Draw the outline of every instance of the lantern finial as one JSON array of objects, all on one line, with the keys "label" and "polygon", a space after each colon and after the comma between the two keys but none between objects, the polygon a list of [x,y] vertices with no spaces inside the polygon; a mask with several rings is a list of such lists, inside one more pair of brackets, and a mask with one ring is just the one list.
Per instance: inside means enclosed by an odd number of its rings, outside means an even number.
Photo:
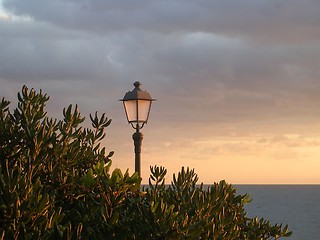
[{"label": "lantern finial", "polygon": [[142,85],[139,81],[135,81],[137,82],[133,82],[135,83],[133,84],[136,88],[140,88],[141,84]]}]

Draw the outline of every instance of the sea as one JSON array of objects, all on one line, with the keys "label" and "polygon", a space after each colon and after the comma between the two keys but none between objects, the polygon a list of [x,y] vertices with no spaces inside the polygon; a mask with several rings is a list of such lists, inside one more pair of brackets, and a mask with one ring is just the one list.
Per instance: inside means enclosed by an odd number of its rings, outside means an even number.
[{"label": "sea", "polygon": [[254,201],[247,204],[245,208],[248,217],[253,217],[257,216],[268,220],[273,224],[277,223],[285,225],[288,224],[289,230],[293,232],[291,237],[284,237],[279,239],[286,240],[284,239],[293,240],[320,240],[320,185],[233,185],[237,190],[237,194],[241,194],[248,193]]}]

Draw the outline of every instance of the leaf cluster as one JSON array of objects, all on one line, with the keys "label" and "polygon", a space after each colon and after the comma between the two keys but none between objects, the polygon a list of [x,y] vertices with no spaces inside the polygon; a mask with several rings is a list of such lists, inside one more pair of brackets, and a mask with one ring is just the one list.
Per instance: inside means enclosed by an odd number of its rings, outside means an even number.
[{"label": "leaf cluster", "polygon": [[0,103],[0,239],[104,239],[104,235],[113,235],[113,225],[117,220],[119,214],[117,210],[126,197],[129,191],[133,192],[140,189],[140,178],[134,173],[131,177],[127,171],[124,175],[118,168],[110,174],[111,157],[113,152],[106,153],[106,149],[99,146],[105,135],[105,128],[109,126],[112,121],[103,114],[100,118],[97,113],[90,117],[92,124],[92,129],[80,127],[85,118],[80,115],[77,106],[69,106],[63,110],[63,120],[58,120],[47,117],[45,110],[46,102],[50,99],[47,95],[24,86],[18,96],[18,107],[11,113],[9,107],[10,102],[2,99]]},{"label": "leaf cluster", "polygon": [[141,180],[137,173],[130,175],[128,170],[124,173],[118,169],[110,171],[112,152],[106,153],[105,148],[100,145],[105,136],[105,130],[112,122],[103,113],[100,117],[97,113],[90,117],[92,128],[83,128],[81,125],[85,119],[80,114],[77,107],[69,106],[63,110],[63,120],[49,118],[45,110],[46,102],[50,99],[47,95],[24,86],[18,96],[18,107],[11,112],[8,107],[10,103],[3,98],[0,103],[0,239],[124,239],[232,239],[274,239],[291,234],[287,226],[273,225],[264,219],[248,218],[243,206],[250,201],[249,195],[237,195],[235,188],[223,181],[214,184],[208,188],[198,182],[198,177],[193,170],[183,168],[173,179],[170,185],[166,185],[165,180],[167,170],[163,167],[150,167],[149,185],[141,191]]},{"label": "leaf cluster", "polygon": [[[270,222],[263,219],[253,218],[248,218],[244,209],[245,204],[251,201],[249,194],[237,195],[236,190],[233,186],[223,181],[214,184],[209,187],[197,183],[198,177],[193,170],[182,168],[178,174],[173,174],[173,181],[168,185],[165,184],[165,178],[167,171],[164,167],[150,167],[151,173],[148,186],[145,190],[144,198],[129,200],[128,208],[123,213],[121,228],[132,234],[117,239],[212,239],[216,240],[235,239],[276,239],[280,237],[287,237],[291,235],[287,225],[283,227],[277,224],[273,226]],[[135,219],[135,224],[131,223],[130,219]]]}]

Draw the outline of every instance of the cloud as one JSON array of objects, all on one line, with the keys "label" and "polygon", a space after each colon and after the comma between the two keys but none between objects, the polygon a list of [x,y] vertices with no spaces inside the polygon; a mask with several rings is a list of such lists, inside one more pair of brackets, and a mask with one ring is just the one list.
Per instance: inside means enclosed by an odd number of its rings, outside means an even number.
[{"label": "cloud", "polygon": [[240,37],[256,41],[297,42],[305,41],[312,42],[319,38],[320,32],[318,27],[319,17],[317,10],[320,4],[315,0],[299,1],[260,1],[248,0],[236,2],[231,0],[225,1],[209,1],[205,0],[197,1],[188,0],[160,1],[153,0],[149,1],[143,0],[133,1],[87,1],[61,0],[57,1],[39,0],[31,0],[27,2],[20,0],[4,0],[4,7],[18,15],[27,15],[38,21],[42,21],[68,28],[95,32],[124,31],[132,29],[169,33],[174,32],[209,32],[234,37]]},{"label": "cloud", "polygon": [[[77,95],[74,85],[84,86],[89,96],[99,88],[105,88],[110,97],[115,97],[111,88],[121,89],[128,81],[140,80],[153,91],[156,97],[162,99],[158,103],[159,117],[165,113],[174,123],[189,119],[185,124],[224,122],[263,121],[277,115],[281,118],[289,118],[303,114],[307,116],[314,115],[313,107],[305,108],[305,105],[314,106],[318,97],[320,70],[316,67],[319,54],[318,45],[273,43],[265,44],[252,43],[241,35],[247,31],[240,28],[241,34],[221,34],[212,22],[212,18],[225,18],[218,9],[228,11],[239,8],[234,14],[229,14],[231,23],[238,24],[234,19],[238,16],[240,21],[244,21],[253,14],[267,14],[278,9],[273,4],[244,1],[243,6],[238,3],[234,5],[229,2],[212,4],[207,1],[181,3],[180,1],[161,2],[155,1],[141,1],[126,4],[117,2],[87,1],[32,1],[27,4],[22,0],[5,1],[4,7],[16,14],[31,16],[32,21],[2,21],[0,33],[5,37],[0,40],[1,45],[6,46],[0,53],[0,69],[1,77],[10,81],[31,82],[53,81],[49,86],[62,85],[66,95]],[[192,14],[198,14],[203,22],[193,29],[184,15],[192,9]],[[110,17],[113,22],[103,21],[99,23],[97,19],[99,17]],[[170,21],[170,29],[162,30],[163,21]],[[96,31],[95,26],[103,23],[104,31]],[[133,15],[138,13],[144,21],[139,22]],[[206,11],[212,8],[212,13],[203,16],[201,11]],[[256,23],[267,32],[271,32],[261,23]],[[244,11],[245,5],[250,10],[246,18]],[[225,32],[231,28],[226,20]],[[295,7],[292,7],[292,14],[295,15]],[[166,5],[169,12],[163,12]],[[119,26],[121,20],[125,28]],[[76,25],[69,27],[70,21]],[[155,24],[146,28],[145,24]],[[288,14],[285,9],[284,15]],[[148,21],[151,16],[155,17]]]},{"label": "cloud", "polygon": [[319,138],[310,138],[302,136],[290,135],[274,135],[272,136],[265,136],[259,139],[259,136],[241,137],[237,136],[233,137],[221,137],[217,138],[213,137],[200,140],[189,141],[186,145],[182,144],[182,145],[173,143],[168,146],[171,150],[184,149],[181,151],[177,151],[182,153],[181,159],[205,162],[211,159],[217,159],[238,156],[242,156],[243,159],[256,157],[257,159],[264,158],[268,159],[271,161],[301,161],[301,159],[307,159],[309,154],[304,149],[312,149],[319,146]]},{"label": "cloud", "polygon": [[92,78],[98,79],[103,77],[105,72],[112,76],[112,64],[107,57],[109,45],[101,39],[91,38],[85,35],[75,31],[71,32],[45,23],[12,21],[5,21],[0,22],[1,28],[0,33],[3,37],[0,41],[1,45],[4,46],[0,54],[1,64],[0,69],[2,77],[13,80],[32,80],[36,81],[43,80],[70,79],[75,79],[86,80]]}]

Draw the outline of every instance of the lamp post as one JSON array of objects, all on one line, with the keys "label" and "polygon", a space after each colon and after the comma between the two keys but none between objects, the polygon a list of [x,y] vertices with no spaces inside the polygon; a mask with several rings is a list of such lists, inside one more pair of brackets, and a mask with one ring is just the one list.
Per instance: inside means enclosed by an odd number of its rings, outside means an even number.
[{"label": "lamp post", "polygon": [[152,102],[156,99],[152,99],[149,93],[140,89],[141,83],[137,81],[133,84],[135,88],[133,90],[126,93],[123,99],[120,99],[123,103],[126,115],[128,122],[136,130],[132,137],[134,141],[135,163],[135,173],[136,171],[141,178],[141,147],[142,143],[143,135],[140,131],[148,121],[150,111]]}]

